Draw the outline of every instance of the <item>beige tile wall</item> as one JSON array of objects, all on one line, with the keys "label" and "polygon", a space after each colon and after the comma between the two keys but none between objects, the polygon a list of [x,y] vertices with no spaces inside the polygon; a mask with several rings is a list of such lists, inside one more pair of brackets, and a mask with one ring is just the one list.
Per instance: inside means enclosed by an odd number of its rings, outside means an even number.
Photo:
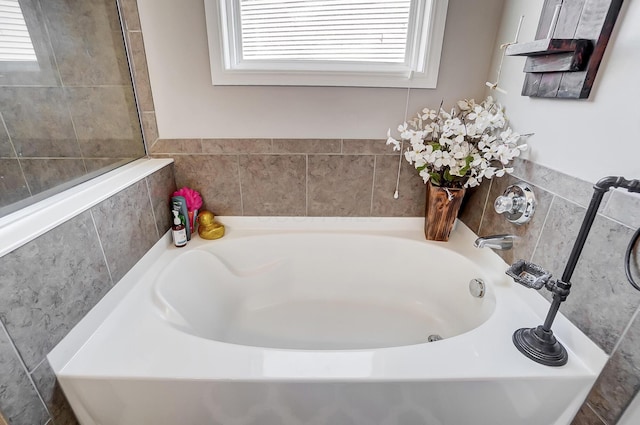
[{"label": "beige tile wall", "polygon": [[[220,215],[338,216],[424,216],[425,187],[422,180],[406,161],[399,162],[400,156],[381,140],[327,139],[323,140],[299,139],[182,139],[178,140],[158,139],[149,147],[153,157],[171,157],[175,159],[176,182],[179,187],[188,186],[200,191],[204,199],[205,207]],[[400,165],[399,198],[394,198],[399,164]]]}]

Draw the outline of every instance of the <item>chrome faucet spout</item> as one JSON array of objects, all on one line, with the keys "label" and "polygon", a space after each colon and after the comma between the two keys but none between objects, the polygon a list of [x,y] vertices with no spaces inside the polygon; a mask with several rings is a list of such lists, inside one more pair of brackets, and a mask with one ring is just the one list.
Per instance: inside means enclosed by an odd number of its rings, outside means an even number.
[{"label": "chrome faucet spout", "polygon": [[474,246],[478,248],[483,248],[485,247],[497,250],[508,250],[512,248],[514,241],[518,238],[516,235],[506,234],[501,234],[499,235],[495,235],[480,237],[474,242]]}]

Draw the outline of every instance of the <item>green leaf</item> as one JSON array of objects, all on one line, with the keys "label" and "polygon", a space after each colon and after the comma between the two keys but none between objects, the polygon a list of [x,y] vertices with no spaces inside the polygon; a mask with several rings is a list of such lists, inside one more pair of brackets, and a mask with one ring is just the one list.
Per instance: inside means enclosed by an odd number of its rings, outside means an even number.
[{"label": "green leaf", "polygon": [[420,172],[427,168],[427,167],[426,163],[425,165],[420,166],[415,169],[419,172]]},{"label": "green leaf", "polygon": [[430,143],[430,144],[435,152],[437,150],[442,150],[442,145],[436,142],[432,142],[434,143]]},{"label": "green leaf", "polygon": [[470,166],[471,162],[473,162],[473,156],[470,155],[465,158],[465,163],[467,167]]},{"label": "green leaf", "polygon": [[450,174],[449,169],[445,169],[444,175],[444,179],[449,182],[452,182],[454,179],[454,177]]},{"label": "green leaf", "polygon": [[431,178],[432,182],[438,186],[440,186],[441,182],[441,178],[439,174],[435,172],[431,172],[433,173],[429,173],[429,174]]},{"label": "green leaf", "polygon": [[462,176],[466,175],[466,173],[470,170],[470,166],[468,165],[460,169],[460,173]]}]

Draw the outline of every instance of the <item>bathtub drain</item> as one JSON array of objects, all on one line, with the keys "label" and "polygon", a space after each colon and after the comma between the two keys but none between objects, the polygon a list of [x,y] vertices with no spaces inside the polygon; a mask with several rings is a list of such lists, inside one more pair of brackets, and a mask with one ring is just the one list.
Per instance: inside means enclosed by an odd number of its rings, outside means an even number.
[{"label": "bathtub drain", "polygon": [[440,335],[436,334],[431,334],[433,335],[428,336],[427,341],[429,342],[433,342],[438,341],[443,339]]}]

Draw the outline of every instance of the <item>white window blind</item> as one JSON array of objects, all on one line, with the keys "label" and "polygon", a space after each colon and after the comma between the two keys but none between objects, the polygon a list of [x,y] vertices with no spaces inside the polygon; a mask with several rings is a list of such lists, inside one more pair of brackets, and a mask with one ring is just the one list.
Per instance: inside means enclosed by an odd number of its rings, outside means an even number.
[{"label": "white window blind", "polygon": [[443,39],[448,0],[204,0],[209,44],[212,81],[214,85],[277,85],[435,88]]},{"label": "white window blind", "polygon": [[17,0],[0,0],[0,61],[5,62],[37,62],[37,58],[21,8]]},{"label": "white window blind", "polygon": [[309,0],[240,0],[240,14],[242,45],[242,59],[247,60],[281,60],[358,61],[404,63],[406,59],[407,43],[411,4],[411,0],[325,0],[321,1]]}]

